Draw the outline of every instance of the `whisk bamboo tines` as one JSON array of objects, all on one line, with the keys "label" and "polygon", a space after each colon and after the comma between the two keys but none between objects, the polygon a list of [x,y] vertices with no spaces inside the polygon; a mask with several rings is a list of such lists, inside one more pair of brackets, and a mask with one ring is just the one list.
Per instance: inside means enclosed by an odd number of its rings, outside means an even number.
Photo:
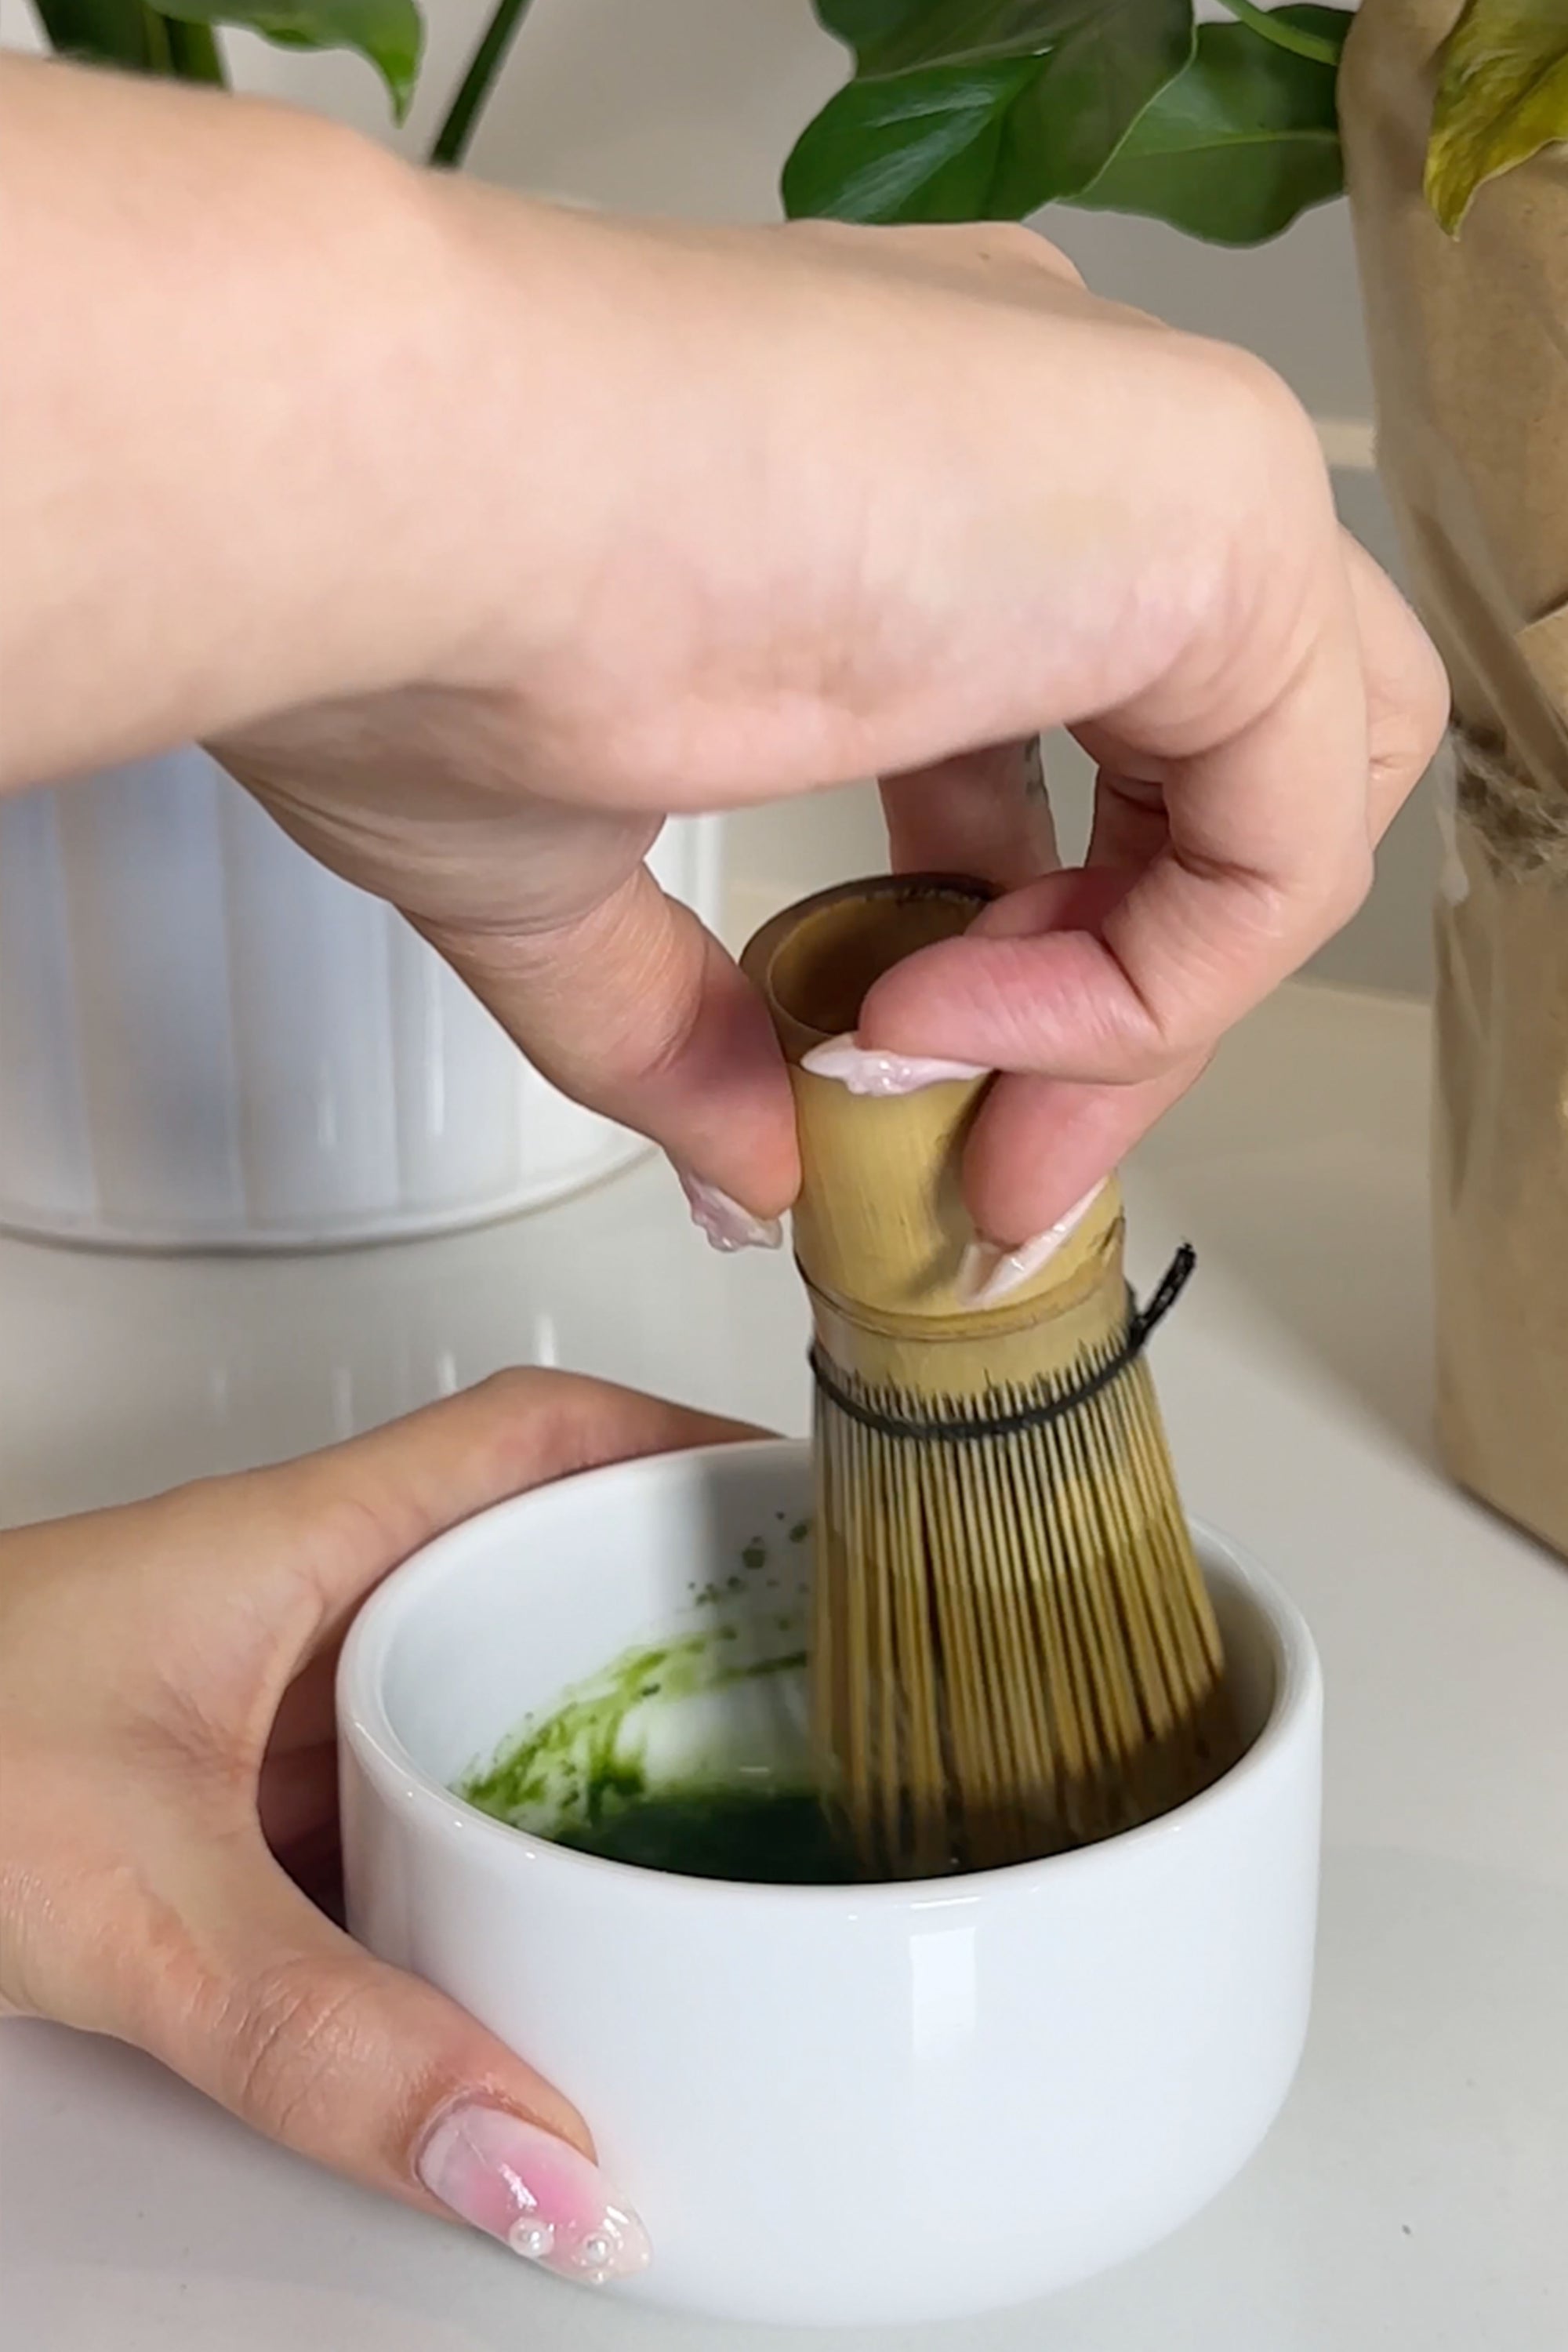
[{"label": "whisk bamboo tines", "polygon": [[756,935],[742,961],[769,1004],[791,1068],[805,1175],[794,1234],[816,1330],[816,1597],[813,1642],[814,1717],[824,1770],[870,1874],[899,1877],[999,1865],[1090,1841],[1160,1814],[1214,1779],[1232,1752],[1220,1637],[1182,1509],[1142,1342],[1153,1318],[1131,1308],[1122,1269],[1122,1207],[1113,1182],[1032,1286],[985,1313],[966,1307],[954,1286],[970,1228],[958,1187],[961,1147],[989,1080],[941,1085],[906,1097],[866,1098],[802,1068],[802,1057],[825,1037],[853,1030],[870,982],[915,949],[963,930],[989,895],[981,886],[943,877],[904,877],[847,885],[791,908]]}]

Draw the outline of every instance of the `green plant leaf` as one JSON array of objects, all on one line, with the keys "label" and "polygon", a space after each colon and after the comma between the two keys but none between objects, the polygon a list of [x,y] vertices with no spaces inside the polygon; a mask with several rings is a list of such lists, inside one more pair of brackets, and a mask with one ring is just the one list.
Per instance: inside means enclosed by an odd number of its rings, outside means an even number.
[{"label": "green plant leaf", "polygon": [[1563,0],[1469,0],[1438,57],[1439,76],[1425,169],[1425,193],[1442,227],[1456,236],[1475,195],[1486,182],[1529,160],[1547,146],[1568,138],[1568,8]]},{"label": "green plant leaf", "polygon": [[[883,78],[941,65],[971,67],[1047,56],[1086,24],[1110,36],[1104,19],[1119,15],[1121,37],[1137,37],[1142,23],[1152,23],[1162,12],[1143,0],[1118,7],[1117,0],[926,0],[913,6],[905,0],[877,0],[875,14],[883,29],[856,43],[860,75]],[[850,0],[853,13],[864,16],[872,13],[867,0]]]},{"label": "green plant leaf", "polygon": [[158,63],[150,36],[153,26],[141,0],[35,0],[36,12],[52,48],[60,55],[89,62],[142,71],[155,71]]},{"label": "green plant leaf", "polygon": [[[1337,196],[1344,186],[1332,68],[1275,45],[1241,24],[1204,23],[1191,65],[1155,98],[1097,180],[1073,201],[1085,207],[1150,215],[1210,242],[1237,246],[1258,243],[1279,233],[1302,210]],[[1353,17],[1350,11],[1316,5],[1291,5],[1274,12],[1283,23],[1342,46]]]},{"label": "green plant leaf", "polygon": [[1006,113],[1038,68],[1032,62],[964,74],[945,71],[904,77],[893,84],[852,80],[807,127],[785,163],[781,185],[785,210],[791,217],[828,215],[857,222],[957,221],[990,216],[989,199]]},{"label": "green plant leaf", "polygon": [[[1191,0],[944,0],[924,7],[910,0],[819,0],[822,20],[854,42],[865,69],[807,127],[785,167],[783,195],[790,215],[827,215],[863,222],[1022,217],[1053,198],[1078,193],[1097,176],[1146,106],[1187,63],[1194,47]],[[914,39],[931,40],[939,16],[942,40],[992,45],[987,56],[883,71],[885,58],[908,55]],[[1023,42],[1023,14],[1033,21],[1027,47],[1002,51],[1005,41]]]},{"label": "green plant leaf", "polygon": [[162,15],[191,25],[243,26],[279,45],[313,48],[347,47],[362,53],[376,67],[386,85],[397,121],[405,119],[421,62],[424,26],[416,0],[157,0]]}]

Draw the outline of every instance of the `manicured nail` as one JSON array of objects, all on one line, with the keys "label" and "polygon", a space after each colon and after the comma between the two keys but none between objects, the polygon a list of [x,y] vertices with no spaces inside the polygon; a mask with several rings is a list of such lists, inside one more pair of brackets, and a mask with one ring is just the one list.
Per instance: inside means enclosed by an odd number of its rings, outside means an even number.
[{"label": "manicured nail", "polygon": [[652,2258],[647,2234],[633,2210],[612,2193],[596,2167],[564,2141],[508,2111],[468,2100],[452,2108],[435,2125],[417,2159],[416,2171],[424,2188],[461,2220],[501,2241],[519,2255],[580,2284],[600,2284],[642,2272]]},{"label": "manicured nail", "polygon": [[813,1074],[838,1081],[853,1095],[891,1097],[911,1094],[936,1084],[972,1080],[987,1074],[981,1066],[944,1058],[906,1055],[861,1046],[854,1034],[845,1034],[810,1050],[803,1058],[803,1066]]},{"label": "manicured nail", "polygon": [[1032,1280],[1049,1261],[1086,1216],[1103,1187],[1098,1185],[1045,1233],[1010,1249],[983,1241],[973,1242],[964,1251],[954,1286],[963,1305],[986,1308],[999,1304]]},{"label": "manicured nail", "polygon": [[715,1250],[731,1254],[748,1248],[779,1249],[783,1239],[782,1221],[777,1218],[759,1219],[719,1188],[681,1170],[676,1171],[689,1206],[692,1220]]}]

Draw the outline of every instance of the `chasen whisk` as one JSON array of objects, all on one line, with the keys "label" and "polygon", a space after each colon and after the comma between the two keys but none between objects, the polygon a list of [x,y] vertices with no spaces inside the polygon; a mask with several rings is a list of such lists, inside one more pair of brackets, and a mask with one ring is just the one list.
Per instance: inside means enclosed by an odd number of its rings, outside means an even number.
[{"label": "chasen whisk", "polygon": [[947,1083],[902,1098],[862,1098],[800,1066],[811,1046],[854,1028],[866,991],[881,971],[923,945],[964,929],[989,895],[978,884],[921,876],[850,884],[791,908],[759,932],[742,961],[768,1003],[791,1067],[805,1174],[794,1238],[815,1321],[816,1505],[812,1707],[825,1783],[843,1812],[868,1875],[900,1877],[999,1865],[1091,1841],[1160,1814],[1214,1779],[1233,1753],[1219,1633],[1184,1518],[1143,1345],[1191,1266],[1184,1252],[1147,1309],[1131,1304],[1123,1273],[1121,1194],[1110,1182],[1033,1284],[984,1312],[963,1303],[954,1285],[970,1227],[959,1193],[959,1155],[988,1079]]}]

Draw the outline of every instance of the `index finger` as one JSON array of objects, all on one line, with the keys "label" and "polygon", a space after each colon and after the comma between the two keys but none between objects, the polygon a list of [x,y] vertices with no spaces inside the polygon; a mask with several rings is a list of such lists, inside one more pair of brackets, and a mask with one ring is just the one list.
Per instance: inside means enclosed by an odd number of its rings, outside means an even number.
[{"label": "index finger", "polygon": [[1117,847],[1104,797],[1141,782],[1163,798],[1166,835],[1149,865],[1093,929],[1054,929],[1060,891],[1041,884],[990,908],[966,938],[930,949],[879,982],[862,1013],[861,1035],[869,1045],[1083,1082],[1127,1085],[1158,1076],[1202,1052],[1348,919],[1366,892],[1374,841],[1432,755],[1447,709],[1441,668],[1419,625],[1368,556],[1336,533],[1319,572],[1298,658],[1279,665],[1271,693],[1209,740],[1184,710],[1181,677],[1170,675],[1133,707],[1079,732],[1107,766],[1094,860],[1113,863]]}]

